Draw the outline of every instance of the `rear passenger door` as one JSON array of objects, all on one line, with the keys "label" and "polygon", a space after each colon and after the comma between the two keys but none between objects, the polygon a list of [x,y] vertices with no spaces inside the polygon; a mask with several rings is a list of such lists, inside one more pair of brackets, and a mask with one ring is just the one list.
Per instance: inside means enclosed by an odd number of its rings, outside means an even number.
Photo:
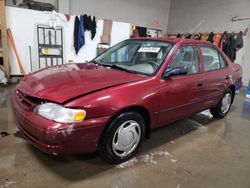
[{"label": "rear passenger door", "polygon": [[225,59],[222,56],[217,49],[211,46],[207,46],[203,45],[205,46],[200,46],[200,50],[204,69],[204,87],[202,93],[204,97],[204,107],[210,107],[216,105],[221,98],[228,85],[228,81],[230,78],[229,72],[227,68],[227,64]]}]

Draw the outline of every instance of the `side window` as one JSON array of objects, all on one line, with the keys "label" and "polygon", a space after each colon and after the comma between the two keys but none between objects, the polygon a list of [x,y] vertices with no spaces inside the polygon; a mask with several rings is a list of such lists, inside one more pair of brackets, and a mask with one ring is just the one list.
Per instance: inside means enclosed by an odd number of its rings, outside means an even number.
[{"label": "side window", "polygon": [[198,52],[196,47],[194,46],[185,46],[180,49],[175,56],[169,68],[186,67],[188,70],[188,74],[194,74],[199,72],[199,67]]},{"label": "side window", "polygon": [[226,64],[224,60],[218,52],[214,49],[210,47],[201,47],[202,54],[204,62],[204,65],[205,71],[209,71],[216,70],[226,67]]},{"label": "side window", "polygon": [[219,55],[221,68],[223,68],[227,67],[227,64],[220,54]]}]

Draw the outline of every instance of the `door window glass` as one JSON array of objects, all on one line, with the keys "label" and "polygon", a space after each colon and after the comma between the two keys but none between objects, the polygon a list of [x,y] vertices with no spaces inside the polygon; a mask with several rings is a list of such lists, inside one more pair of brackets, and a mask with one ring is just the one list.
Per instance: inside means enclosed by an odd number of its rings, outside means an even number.
[{"label": "door window glass", "polygon": [[198,55],[197,48],[194,46],[186,46],[184,47],[183,47],[178,51],[169,67],[170,68],[186,67],[188,70],[188,74],[192,74],[200,72],[199,71],[199,66]]},{"label": "door window glass", "polygon": [[204,63],[204,67],[205,71],[209,71],[216,70],[226,67],[226,64],[224,60],[218,52],[214,49],[210,47],[201,47],[202,54]]},{"label": "door window glass", "polygon": [[227,65],[225,61],[219,53],[220,62],[221,68],[225,68]]}]

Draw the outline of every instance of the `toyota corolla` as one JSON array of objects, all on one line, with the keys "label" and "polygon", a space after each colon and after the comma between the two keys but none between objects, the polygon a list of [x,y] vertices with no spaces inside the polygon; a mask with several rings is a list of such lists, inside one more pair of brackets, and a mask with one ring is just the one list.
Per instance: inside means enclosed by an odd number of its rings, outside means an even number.
[{"label": "toyota corolla", "polygon": [[139,38],[124,41],[112,47],[90,62],[49,67],[30,74],[21,81],[11,95],[11,102],[17,126],[27,140],[33,145],[44,152],[55,155],[69,154],[89,152],[98,152],[103,159],[110,163],[120,163],[129,159],[134,155],[145,138],[149,138],[152,130],[202,111],[208,109],[215,118],[222,118],[226,116],[233,102],[235,94],[241,87],[242,70],[240,66],[231,62],[222,51],[212,44],[188,39]]}]

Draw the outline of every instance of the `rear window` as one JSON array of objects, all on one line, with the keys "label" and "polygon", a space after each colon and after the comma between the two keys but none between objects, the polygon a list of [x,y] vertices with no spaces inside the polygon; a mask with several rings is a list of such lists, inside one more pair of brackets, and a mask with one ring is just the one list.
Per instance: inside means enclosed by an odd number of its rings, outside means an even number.
[{"label": "rear window", "polygon": [[221,69],[226,67],[227,65],[225,61],[221,55],[220,55],[216,49],[210,47],[206,47],[205,46],[201,47],[201,49],[203,58],[204,66],[205,71],[211,71]]}]

